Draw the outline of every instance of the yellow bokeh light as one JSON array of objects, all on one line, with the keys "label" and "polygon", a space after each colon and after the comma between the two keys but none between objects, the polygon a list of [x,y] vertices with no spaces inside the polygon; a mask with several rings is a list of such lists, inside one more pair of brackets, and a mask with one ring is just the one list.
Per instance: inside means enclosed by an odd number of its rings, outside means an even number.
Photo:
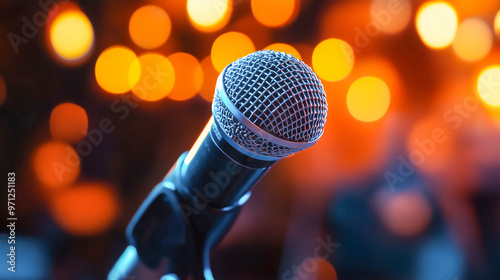
[{"label": "yellow bokeh light", "polygon": [[180,52],[168,56],[168,59],[171,63],[174,69],[176,79],[174,86],[172,90],[168,96],[171,99],[179,101],[186,100],[196,95],[199,91],[202,85],[203,81],[203,71],[200,64],[196,58],[189,54]]},{"label": "yellow bokeh light", "polygon": [[381,119],[386,113],[390,104],[390,90],[384,81],[379,78],[371,76],[366,76],[354,81],[349,88],[347,96],[347,106],[350,114],[356,119],[365,122],[371,122]]},{"label": "yellow bokeh light", "polygon": [[190,21],[194,27],[201,31],[206,32],[211,32],[216,31],[220,29],[225,26],[228,22],[232,12],[232,0],[187,0],[187,10]]},{"label": "yellow bokeh light", "polygon": [[385,33],[391,34],[395,34],[400,32],[407,26],[410,21],[412,13],[412,9],[411,5],[410,0],[389,1],[387,0],[373,0],[371,4],[370,11],[370,15],[372,20],[379,26],[381,31]]},{"label": "yellow bokeh light", "polygon": [[450,4],[438,1],[425,2],[418,10],[416,18],[416,27],[420,37],[424,43],[431,48],[440,49],[449,46],[452,42],[457,29],[458,19],[456,12]]},{"label": "yellow bokeh light", "polygon": [[282,52],[293,55],[296,58],[300,60],[301,60],[301,56],[299,52],[293,47],[290,45],[282,43],[275,43],[266,47],[265,50],[272,50],[280,52]]},{"label": "yellow bokeh light", "polygon": [[278,27],[283,26],[292,22],[298,8],[299,1],[295,0],[251,0],[251,7],[254,17],[262,24],[269,27]]},{"label": "yellow bokeh light", "polygon": [[319,43],[314,49],[312,57],[312,62],[314,70],[318,75],[321,78],[328,81],[336,81],[341,80],[348,76],[352,69],[354,64],[354,54],[350,45],[344,41],[339,39],[328,39]]},{"label": "yellow bokeh light", "polygon": [[106,91],[115,94],[125,93],[131,89],[138,81],[141,73],[141,69],[139,64],[133,63],[138,59],[134,52],[127,48],[122,46],[114,46],[104,50],[96,61],[95,70],[96,82]]},{"label": "yellow bokeh light", "polygon": [[485,57],[490,51],[492,47],[493,41],[492,35],[489,27],[483,20],[471,18],[464,21],[459,25],[452,45],[454,52],[463,60],[471,62],[477,61]]},{"label": "yellow bokeh light", "polygon": [[[139,80],[132,88],[132,92],[138,97],[147,101],[156,101],[162,99],[168,95],[171,91],[173,89],[176,77],[173,66],[167,58],[160,54],[156,53],[148,53],[141,56],[133,63],[134,67],[140,67],[141,73]],[[135,74],[132,69],[130,73],[132,82],[133,84]]]},{"label": "yellow bokeh light", "polygon": [[228,64],[233,62],[239,58],[251,53],[255,51],[254,45],[251,39],[246,35],[242,33],[238,32],[228,32],[219,36],[214,42],[212,46],[211,53],[212,62],[215,68],[220,73]]},{"label": "yellow bokeh light", "polygon": [[499,10],[496,15],[495,17],[494,24],[494,28],[497,35],[500,35],[500,10]]},{"label": "yellow bokeh light", "polygon": [[85,14],[79,10],[75,9],[72,9],[67,11],[62,12],[56,16],[53,22],[51,23],[49,33],[51,45],[56,55],[66,61],[75,62],[85,57],[89,52],[92,47],[94,39],[94,31],[91,23]]},{"label": "yellow bokeh light", "polygon": [[478,78],[477,83],[477,90],[479,95],[483,102],[490,106],[496,107],[500,107],[500,65],[495,65],[489,67],[482,71]]},{"label": "yellow bokeh light", "polygon": [[160,7],[152,5],[147,5],[136,10],[131,17],[129,23],[129,32],[131,37],[135,44],[145,49],[151,49],[158,48],[166,42],[171,32],[171,22],[167,13]]}]

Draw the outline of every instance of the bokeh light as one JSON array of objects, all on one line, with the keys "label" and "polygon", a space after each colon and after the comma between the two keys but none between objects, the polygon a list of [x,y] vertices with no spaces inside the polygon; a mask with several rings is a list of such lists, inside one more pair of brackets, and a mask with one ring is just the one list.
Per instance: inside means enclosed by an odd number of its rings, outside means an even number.
[{"label": "bokeh light", "polygon": [[410,0],[389,1],[385,0],[373,0],[370,9],[370,13],[372,21],[376,22],[381,31],[388,34],[395,34],[400,32],[407,27],[411,19],[412,13],[412,9],[411,5]]},{"label": "bokeh light", "polygon": [[56,106],[52,111],[50,117],[50,130],[52,135],[54,139],[70,143],[74,143],[82,139],[86,135],[88,127],[88,119],[86,111],[81,107],[75,104],[71,103],[63,103]]},{"label": "bokeh light", "polygon": [[42,184],[44,186],[50,189],[61,189],[73,183],[80,173],[80,163],[78,155],[74,149],[69,145],[62,142],[50,141],[44,143],[37,148],[33,156],[32,164],[35,175]]},{"label": "bokeh light", "polygon": [[499,35],[500,35],[500,10],[499,10],[496,15],[495,17],[494,24],[494,29],[496,34]]},{"label": "bokeh light", "polygon": [[320,258],[316,258],[316,259],[318,265],[317,276],[315,279],[321,280],[325,279],[332,280],[337,280],[337,274],[335,269],[332,264],[328,261],[324,259]]},{"label": "bokeh light", "polygon": [[141,74],[141,68],[139,64],[135,63],[137,60],[135,53],[126,47],[120,46],[114,46],[104,50],[100,55],[96,62],[95,69],[95,74],[96,80],[100,87],[109,93],[118,94],[124,93],[130,90],[138,81]]},{"label": "bokeh light", "polygon": [[296,58],[300,60],[302,60],[300,53],[292,46],[287,44],[281,43],[274,43],[263,49],[268,50],[272,50],[280,52],[282,52],[293,55]]},{"label": "bokeh light", "polygon": [[201,31],[206,32],[211,32],[219,30],[227,24],[231,16],[232,10],[232,0],[187,0],[187,11],[190,21],[194,27]]},{"label": "bokeh light", "polygon": [[92,48],[94,39],[94,33],[92,25],[89,19],[82,11],[77,8],[62,11],[57,15],[49,26],[49,34],[51,45],[56,55],[63,60],[70,62],[78,62],[83,60]]},{"label": "bokeh light", "polygon": [[87,236],[101,233],[108,229],[114,222],[119,212],[119,204],[117,196],[109,185],[102,183],[81,183],[71,187],[55,195],[51,202],[51,209],[52,215],[55,221],[62,229],[71,234],[81,236]]},{"label": "bokeh light", "polygon": [[135,61],[133,63],[130,74],[131,85],[134,84],[136,68],[140,68],[141,75],[139,81],[132,88],[132,92],[138,97],[147,101],[156,101],[162,99],[168,95],[171,91],[173,89],[176,77],[173,67],[169,60],[164,56],[158,53],[148,53],[141,56]]},{"label": "bokeh light", "polygon": [[323,41],[318,44],[313,51],[312,62],[313,68],[319,77],[328,81],[336,81],[341,80],[348,76],[352,69],[354,64],[354,54],[350,45],[343,40],[331,38]]},{"label": "bokeh light", "polygon": [[447,0],[450,4],[454,6],[457,11],[458,17],[464,18],[472,16],[487,16],[491,15],[491,12],[497,10],[500,6],[500,2],[497,0],[483,0],[479,1],[461,0]]},{"label": "bokeh light", "polygon": [[203,72],[203,83],[200,89],[199,94],[207,101],[212,102],[215,90],[216,82],[219,74],[214,67],[212,61],[211,56],[209,55],[201,61],[201,65]]},{"label": "bokeh light", "polygon": [[251,39],[246,35],[242,33],[238,32],[228,32],[219,36],[214,42],[211,49],[211,54],[212,62],[216,70],[220,72],[229,64],[235,61],[239,58],[251,53],[255,51],[254,45]]},{"label": "bokeh light", "polygon": [[294,18],[298,12],[299,6],[299,1],[295,0],[251,0],[251,6],[252,12],[255,18],[262,24],[269,27],[279,27],[283,26],[292,22]]},{"label": "bokeh light", "polygon": [[173,88],[168,96],[171,99],[180,101],[188,99],[196,95],[199,91],[202,85],[203,81],[203,71],[201,66],[197,59],[191,55],[186,53],[179,52],[171,55],[167,57],[173,67],[175,74],[175,82]]},{"label": "bokeh light", "polygon": [[166,42],[171,32],[171,22],[167,13],[160,7],[152,5],[147,5],[136,10],[132,15],[129,22],[129,32],[131,37],[135,44],[145,49],[151,49],[158,48]]},{"label": "bokeh light", "polygon": [[377,77],[367,76],[368,77],[363,77],[353,82],[348,91],[347,96],[347,107],[351,115],[356,119],[365,122],[371,122],[381,119],[386,113],[390,104],[390,90],[384,81]]},{"label": "bokeh light", "polygon": [[390,196],[381,205],[381,220],[390,231],[397,236],[406,237],[413,237],[423,232],[429,225],[432,216],[432,212],[430,204],[424,196],[419,191],[408,190],[388,195]]},{"label": "bokeh light", "polygon": [[488,105],[496,107],[500,107],[500,65],[495,65],[485,68],[480,74],[477,81],[477,91],[482,101]]},{"label": "bokeh light", "polygon": [[466,61],[472,62],[477,61],[485,57],[491,50],[493,42],[493,37],[489,27],[483,20],[472,18],[465,20],[459,25],[452,45],[453,49],[457,56]]},{"label": "bokeh light", "polygon": [[456,12],[452,6],[446,2],[436,1],[431,1],[423,4],[418,10],[416,18],[416,27],[420,37],[425,44],[431,48],[440,49],[449,46],[452,42],[457,29],[458,19]]},{"label": "bokeh light", "polygon": [[7,97],[7,90],[5,82],[2,76],[0,76],[0,106],[3,105]]}]

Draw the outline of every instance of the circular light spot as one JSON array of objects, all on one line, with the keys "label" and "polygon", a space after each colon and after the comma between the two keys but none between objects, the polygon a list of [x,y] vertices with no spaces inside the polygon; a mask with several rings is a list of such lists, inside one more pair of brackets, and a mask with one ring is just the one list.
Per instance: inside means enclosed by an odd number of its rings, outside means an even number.
[{"label": "circular light spot", "polygon": [[6,99],[7,95],[7,90],[5,82],[2,76],[0,76],[0,106],[3,105]]},{"label": "circular light spot", "polygon": [[51,212],[54,219],[59,226],[68,233],[81,236],[95,235],[103,232],[109,228],[115,220],[119,212],[119,203],[116,195],[108,185],[101,183],[81,183],[56,194],[51,202]]},{"label": "circular light spot", "polygon": [[376,77],[367,76],[359,79],[353,82],[350,87],[347,94],[347,106],[350,114],[356,119],[365,122],[371,122],[381,119],[386,113],[390,104],[390,92],[388,87],[384,81]]},{"label": "circular light spot", "polygon": [[409,0],[390,1],[384,0],[373,0],[371,4],[370,11],[371,19],[379,26],[381,31],[385,33],[391,34],[395,34],[400,32],[407,26],[410,21],[412,13],[411,5]]},{"label": "circular light spot", "polygon": [[211,53],[212,62],[216,70],[220,72],[229,64],[233,62],[239,58],[249,54],[255,51],[254,45],[250,38],[246,35],[242,33],[238,32],[228,32],[219,36],[214,42],[212,46]]},{"label": "circular light spot", "polygon": [[51,141],[43,144],[35,151],[33,158],[33,169],[36,176],[43,185],[51,189],[60,189],[69,185],[75,181],[79,174],[80,170],[80,163],[78,155],[72,147],[64,143],[60,142]]},{"label": "circular light spot", "polygon": [[483,102],[488,105],[496,107],[500,107],[500,65],[495,65],[487,68],[482,71],[479,76],[477,82],[477,90],[479,95]]},{"label": "circular light spot", "polygon": [[[168,95],[171,91],[173,89],[176,77],[173,66],[167,58],[160,54],[156,53],[149,53],[141,56],[133,63],[133,67],[130,69],[140,68],[141,75],[139,80],[132,89],[133,93],[140,98],[147,101],[156,101],[162,99]],[[130,72],[132,83],[135,76],[135,69]]]},{"label": "circular light spot", "polygon": [[52,135],[54,139],[63,141],[71,143],[75,143],[85,137],[88,127],[88,120],[87,115],[84,109],[76,104],[70,103],[63,103],[58,105],[52,110],[50,118],[50,130]]},{"label": "circular light spot", "polygon": [[283,26],[292,22],[299,2],[295,0],[251,0],[251,7],[254,17],[262,24],[269,27],[278,27]]},{"label": "circular light spot", "polygon": [[70,9],[72,10],[64,11],[57,15],[51,24],[49,33],[50,35],[50,41],[53,49],[57,56],[64,60],[74,62],[84,58],[86,54],[88,54],[93,44],[94,37],[94,33],[92,25],[90,21],[82,11],[75,9]]},{"label": "circular light spot", "polygon": [[206,32],[211,32],[219,30],[227,24],[230,18],[232,11],[232,0],[187,0],[187,10],[190,21],[194,27],[201,31]]},{"label": "circular light spot", "polygon": [[137,82],[140,76],[140,65],[136,63],[137,57],[134,52],[127,48],[122,46],[114,46],[104,50],[96,61],[95,70],[96,81],[104,90],[110,93],[117,94],[124,93],[130,90]]},{"label": "circular light spot", "polygon": [[312,62],[314,70],[320,78],[331,82],[341,80],[348,76],[352,69],[354,64],[354,54],[350,45],[344,41],[339,39],[328,39],[319,43],[314,49],[312,57]]},{"label": "circular light spot", "polygon": [[500,35],[500,10],[499,10],[496,15],[495,17],[494,24],[495,33],[498,35]]},{"label": "circular light spot", "polygon": [[171,32],[171,22],[167,13],[160,7],[152,5],[147,5],[136,10],[130,18],[129,27],[129,32],[131,37],[135,44],[145,49],[151,49],[158,48],[166,42]]},{"label": "circular light spot", "polygon": [[172,65],[176,74],[175,84],[172,90],[168,96],[171,99],[180,101],[189,99],[197,94],[201,87],[203,82],[203,71],[197,59],[191,55],[186,53],[179,52],[171,55],[168,58]]},{"label": "circular light spot", "polygon": [[280,52],[282,52],[293,55],[296,58],[300,60],[301,60],[301,56],[299,52],[293,47],[290,45],[282,43],[275,43],[271,45],[270,45],[265,48],[265,50],[272,50]]},{"label": "circular light spot", "polygon": [[472,18],[464,21],[459,25],[452,45],[454,51],[459,57],[465,61],[473,62],[482,59],[490,52],[493,42],[492,34],[488,25],[483,21],[479,19],[472,19]]},{"label": "circular light spot", "polygon": [[452,6],[446,2],[432,1],[423,4],[418,10],[416,18],[416,27],[419,35],[424,43],[431,48],[440,49],[449,46],[452,42],[457,29],[458,20],[456,12]]},{"label": "circular light spot", "polygon": [[201,66],[203,70],[203,83],[201,88],[200,89],[199,94],[207,101],[212,102],[215,90],[215,87],[217,79],[219,74],[214,67],[212,61],[210,54],[209,56],[202,60],[201,65]]}]

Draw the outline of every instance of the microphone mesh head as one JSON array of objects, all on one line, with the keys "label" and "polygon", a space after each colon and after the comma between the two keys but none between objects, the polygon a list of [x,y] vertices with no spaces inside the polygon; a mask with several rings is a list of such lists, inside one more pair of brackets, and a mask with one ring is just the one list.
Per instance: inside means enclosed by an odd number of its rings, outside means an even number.
[{"label": "microphone mesh head", "polygon": [[[319,139],[322,134],[326,120],[327,108],[326,94],[320,81],[309,66],[292,56],[281,52],[267,51],[258,51],[241,58],[229,65],[225,70],[223,78],[223,84],[225,91],[231,102],[246,118],[261,129],[279,138],[293,142],[314,142]],[[225,105],[216,90],[213,105],[214,117],[218,122],[223,131],[238,144],[246,149],[264,156],[277,157],[284,157],[301,150],[275,144],[256,134],[237,120]]]}]

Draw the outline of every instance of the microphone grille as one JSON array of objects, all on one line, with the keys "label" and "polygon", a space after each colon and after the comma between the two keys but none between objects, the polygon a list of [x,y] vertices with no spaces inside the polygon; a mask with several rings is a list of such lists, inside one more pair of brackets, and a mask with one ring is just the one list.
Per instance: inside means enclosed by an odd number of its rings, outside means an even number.
[{"label": "microphone grille", "polygon": [[[267,51],[258,51],[241,58],[229,65],[223,73],[223,86],[230,101],[250,122],[271,135],[289,141],[299,143],[315,142],[322,135],[327,113],[327,101],[323,86],[311,68],[301,61],[290,55],[281,52]],[[297,152],[302,149],[287,147],[273,143],[254,133],[234,118],[233,114],[227,109],[217,92],[214,97],[214,114],[225,133],[240,145],[249,150],[265,156],[282,157]]]}]

